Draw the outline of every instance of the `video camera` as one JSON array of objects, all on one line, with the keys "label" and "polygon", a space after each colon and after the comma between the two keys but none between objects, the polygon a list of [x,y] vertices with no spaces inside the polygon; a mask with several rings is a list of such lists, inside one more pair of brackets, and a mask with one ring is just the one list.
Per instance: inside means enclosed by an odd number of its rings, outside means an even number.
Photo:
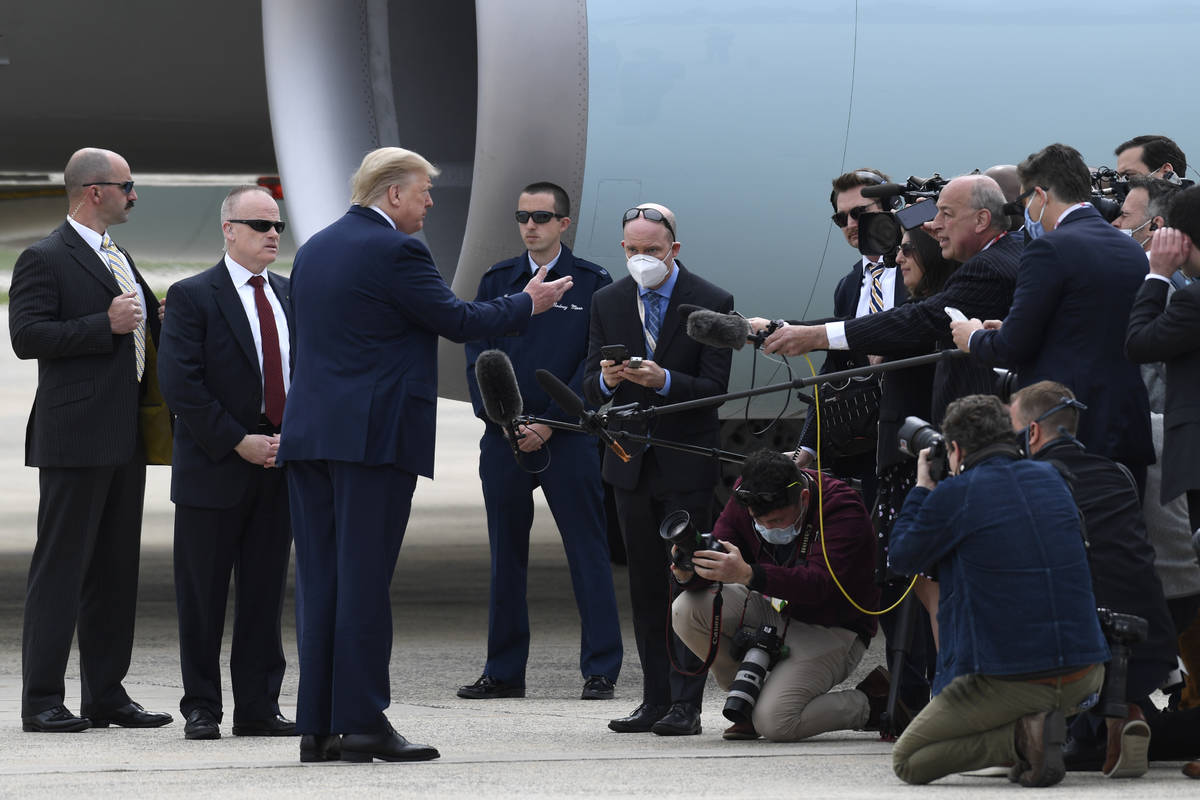
[{"label": "video camera", "polygon": [[1120,215],[1123,203],[1129,191],[1128,180],[1107,166],[1101,166],[1091,172],[1092,193],[1089,201],[1101,214],[1110,223]]},{"label": "video camera", "polygon": [[903,231],[912,229],[932,220],[937,212],[936,201],[942,189],[948,182],[938,172],[927,178],[910,176],[906,184],[887,183],[862,188],[862,197],[875,199],[893,198],[892,211],[863,213],[858,218],[859,250],[863,255],[893,254],[901,242]]},{"label": "video camera", "polygon": [[908,416],[900,427],[897,438],[900,451],[913,458],[918,458],[921,450],[930,448],[928,459],[930,479],[936,482],[943,480],[950,471],[948,457],[947,444],[943,436],[928,422],[916,416]]},{"label": "video camera", "polygon": [[710,533],[701,533],[691,521],[689,513],[681,508],[666,515],[660,526],[660,537],[674,545],[676,549],[672,557],[673,564],[681,570],[694,571],[692,556],[697,551],[707,550],[719,552],[723,549],[719,541]]}]

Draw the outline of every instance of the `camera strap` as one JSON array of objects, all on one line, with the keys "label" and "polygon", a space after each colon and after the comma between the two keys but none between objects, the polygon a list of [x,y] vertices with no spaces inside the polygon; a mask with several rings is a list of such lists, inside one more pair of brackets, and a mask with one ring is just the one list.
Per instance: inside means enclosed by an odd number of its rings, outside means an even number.
[{"label": "camera strap", "polygon": [[668,608],[666,637],[667,641],[667,652],[671,667],[682,675],[689,676],[701,675],[707,672],[719,651],[720,637],[722,625],[723,601],[722,591],[723,583],[714,583],[715,593],[713,597],[710,630],[709,649],[701,667],[693,671],[684,670],[676,663],[671,645],[671,617],[670,598]]}]

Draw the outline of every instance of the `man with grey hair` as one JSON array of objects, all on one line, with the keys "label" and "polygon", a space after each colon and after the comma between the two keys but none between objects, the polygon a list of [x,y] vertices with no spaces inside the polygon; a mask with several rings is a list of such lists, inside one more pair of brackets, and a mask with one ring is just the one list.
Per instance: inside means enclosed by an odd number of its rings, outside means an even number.
[{"label": "man with grey hair", "polygon": [[[1166,214],[1172,198],[1180,190],[1179,186],[1163,179],[1149,176],[1134,176],[1128,179],[1128,191],[1122,205],[1120,213],[1113,221],[1112,225],[1128,235],[1143,248],[1148,258],[1155,232],[1166,226]],[[1185,281],[1178,285],[1186,285]]]},{"label": "man with grey hair", "polygon": [[[64,171],[69,213],[62,225],[19,255],[10,287],[9,323],[12,346],[19,359],[38,359],[38,387],[27,430],[26,464],[39,469],[40,496],[36,547],[31,561],[24,614],[22,728],[30,732],[77,732],[94,726],[157,727],[171,722],[170,714],[147,712],[129,697],[122,685],[130,664],[134,628],[145,471],[156,435],[169,436],[165,413],[154,430],[140,414],[159,396],[153,362],[159,331],[159,316],[145,313],[158,304],[127,251],[113,244],[108,228],[126,221],[137,197],[128,162],[115,152],[85,147],[72,155]],[[81,716],[73,715],[64,705],[65,675],[72,639],[77,633],[82,691]]]},{"label": "man with grey hair", "polygon": [[486,302],[466,303],[455,296],[440,275],[426,246],[415,236],[433,202],[429,193],[438,170],[418,153],[389,146],[368,153],[352,180],[353,204],[343,217],[312,236],[296,255],[292,275],[296,365],[284,415],[277,463],[286,463],[296,555],[300,679],[297,713],[301,761],[408,761],[438,758],[436,748],[411,743],[394,731],[383,711],[390,703],[391,607],[388,589],[404,535],[418,474],[432,478],[437,395],[437,344],[439,335],[460,342],[525,331],[531,316],[549,310],[573,284],[570,275],[548,283],[542,266],[520,291]]},{"label": "man with grey hair", "polygon": [[176,417],[171,495],[176,507],[174,522],[174,569],[184,693],[180,704],[187,739],[219,739],[222,708],[220,653],[231,573],[236,578],[234,627],[230,665],[234,703],[234,736],[295,736],[295,724],[281,716],[278,702],[285,666],[280,627],[291,542],[286,477],[274,465],[291,367],[289,279],[265,270],[276,258],[284,223],[269,190],[251,185],[235,187],[221,205],[221,226],[227,252],[213,268],[174,284],[168,292],[170,316],[165,322],[158,364],[164,396]]}]

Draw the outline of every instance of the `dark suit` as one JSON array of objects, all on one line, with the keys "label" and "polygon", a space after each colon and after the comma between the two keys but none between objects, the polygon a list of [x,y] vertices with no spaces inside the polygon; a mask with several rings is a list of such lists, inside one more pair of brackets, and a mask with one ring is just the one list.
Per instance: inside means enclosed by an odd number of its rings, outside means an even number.
[{"label": "dark suit", "polygon": [[1089,409],[1080,416],[1077,437],[1090,451],[1126,464],[1144,487],[1145,467],[1154,461],[1147,393],[1138,368],[1124,357],[1124,337],[1132,302],[1148,269],[1145,254],[1137,244],[1107,223],[1091,206],[1071,212],[1056,229],[1024,246],[1012,307],[1000,330],[975,332],[970,343],[972,361],[1015,368],[1021,388],[1042,380],[1058,381],[1070,388]]},{"label": "dark suit", "polygon": [[[945,306],[955,307],[968,316],[982,319],[1003,318],[1012,303],[1023,240],[1020,233],[1007,233],[989,247],[969,259],[952,273],[938,293],[914,303],[907,303],[891,310],[847,321],[845,327],[847,342],[851,350],[899,358],[927,354],[934,348],[953,348],[948,318],[944,311]],[[995,377],[990,368],[963,358],[939,361],[935,370],[929,421],[939,426],[949,401],[973,393],[994,393]]]},{"label": "dark suit", "polygon": [[[699,529],[708,532],[712,519],[712,491],[720,476],[717,461],[656,446],[645,450],[626,442],[625,447],[634,457],[626,464],[610,451],[605,452],[602,475],[612,486],[627,552],[635,637],[643,672],[643,702],[656,706],[682,701],[700,707],[705,675],[687,677],[671,669],[666,642],[669,634],[678,660],[700,666],[670,631],[668,623],[669,595],[668,550],[657,531],[664,515],[678,508],[686,509]],[[653,361],[672,373],[668,396],[625,380],[610,397],[614,406],[630,403],[657,406],[721,394],[727,390],[732,351],[701,345],[686,335],[678,309],[680,304],[692,304],[727,314],[733,309],[733,295],[691,273],[675,260],[679,274],[663,317]],[[610,400],[600,389],[600,348],[605,345],[625,344],[631,356],[647,355],[644,331],[637,309],[639,301],[637,284],[628,276],[597,292],[592,301],[588,358],[582,386],[589,401],[598,406]],[[720,423],[715,407],[661,416],[650,425],[649,432],[657,438],[710,447],[719,446]],[[612,428],[647,433],[645,424],[628,422]]]},{"label": "dark suit", "polygon": [[[121,683],[129,667],[133,637],[146,457],[139,429],[139,406],[150,387],[137,377],[133,334],[113,335],[107,313],[113,299],[122,293],[108,266],[66,221],[51,234],[23,252],[15,265],[10,291],[9,323],[12,345],[19,359],[38,358],[39,381],[26,436],[26,465],[39,468],[40,495],[37,542],[31,562],[24,617],[22,717],[34,715],[63,703],[65,668],[78,622],[83,715],[115,709],[131,702]],[[127,254],[122,251],[146,299],[147,359],[159,333],[156,299]]]},{"label": "dark suit", "polygon": [[[285,665],[279,626],[291,543],[286,480],[281,469],[265,469],[243,459],[234,449],[247,434],[274,433],[262,414],[263,380],[251,327],[260,323],[249,319],[223,258],[216,266],[170,287],[158,365],[162,390],[176,419],[171,494],[175,505],[174,566],[184,693],[180,707],[185,718],[200,707],[221,719],[222,702],[219,660],[231,571],[236,577],[234,631],[230,664],[236,722],[257,722],[275,716]],[[287,316],[289,280],[267,272],[268,283]]]},{"label": "dark suit", "polygon": [[1124,349],[1130,359],[1139,363],[1161,361],[1166,363],[1166,385],[1161,502],[1165,504],[1182,493],[1200,490],[1200,282],[1195,282],[1174,292],[1168,303],[1168,282],[1156,279],[1146,279],[1139,289],[1130,314]]},{"label": "dark suit", "polygon": [[439,335],[460,342],[526,329],[533,301],[524,291],[484,303],[465,303],[455,296],[439,274],[424,243],[396,230],[374,210],[353,205],[344,216],[313,236],[298,252],[293,266],[291,293],[295,326],[295,367],[284,418],[279,463],[286,462],[295,542],[300,670],[297,727],[304,734],[384,732],[383,711],[390,702],[389,662],[393,638],[389,586],[405,531],[417,475],[432,477],[437,394],[437,342]]}]

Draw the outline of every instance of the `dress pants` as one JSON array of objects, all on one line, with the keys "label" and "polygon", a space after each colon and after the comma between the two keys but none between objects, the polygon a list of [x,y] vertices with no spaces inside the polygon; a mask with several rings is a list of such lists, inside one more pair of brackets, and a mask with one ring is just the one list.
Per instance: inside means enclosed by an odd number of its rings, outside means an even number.
[{"label": "dress pants", "polygon": [[296,728],[300,734],[369,734],[385,732],[387,721],[382,711],[390,704],[390,661],[392,642],[390,584],[408,520],[417,475],[390,465],[370,466],[348,461],[288,461],[286,466],[296,559],[296,596],[300,665]]},{"label": "dress pants", "polygon": [[279,712],[278,699],[285,667],[280,628],[291,541],[286,476],[282,469],[258,469],[244,485],[244,491],[231,507],[218,509],[176,505],[174,538],[174,569],[184,694],[179,707],[185,719],[197,708],[204,708],[222,720],[220,654],[231,573],[235,581],[235,612],[230,664],[235,723],[266,720]]},{"label": "dress pants", "polygon": [[22,717],[34,715],[64,703],[64,677],[72,640],[78,630],[82,692],[81,713],[113,709],[131,702],[121,683],[130,665],[136,607],[145,470],[140,446],[134,461],[120,466],[85,468],[41,468],[37,541],[29,570],[22,641],[23,669]]},{"label": "dress pants", "polygon": [[[553,515],[563,543],[581,624],[580,669],[583,676],[601,675],[616,682],[622,662],[621,635],[607,541],[607,522],[600,479],[600,461],[594,440],[587,435],[558,431],[539,452],[523,454],[519,465],[504,437],[490,426],[481,441],[480,472],[487,515],[491,558],[488,652],[484,673],[508,684],[524,685],[530,638],[527,596],[529,540],[534,514],[532,491],[540,485]],[[547,468],[535,474],[522,468],[535,469],[545,464]]]},{"label": "dress pants", "polygon": [[706,671],[696,675],[682,674],[699,670],[703,664],[676,636],[670,626],[670,609],[675,583],[669,571],[670,545],[659,536],[659,528],[664,516],[677,509],[687,510],[697,528],[703,532],[711,531],[712,487],[697,491],[681,492],[656,488],[657,467],[651,450],[644,456],[647,460],[642,469],[642,479],[637,489],[631,491],[614,487],[614,496],[628,557],[629,581],[635,638],[643,673],[643,702],[652,705],[665,705],[682,702],[701,707]]}]

